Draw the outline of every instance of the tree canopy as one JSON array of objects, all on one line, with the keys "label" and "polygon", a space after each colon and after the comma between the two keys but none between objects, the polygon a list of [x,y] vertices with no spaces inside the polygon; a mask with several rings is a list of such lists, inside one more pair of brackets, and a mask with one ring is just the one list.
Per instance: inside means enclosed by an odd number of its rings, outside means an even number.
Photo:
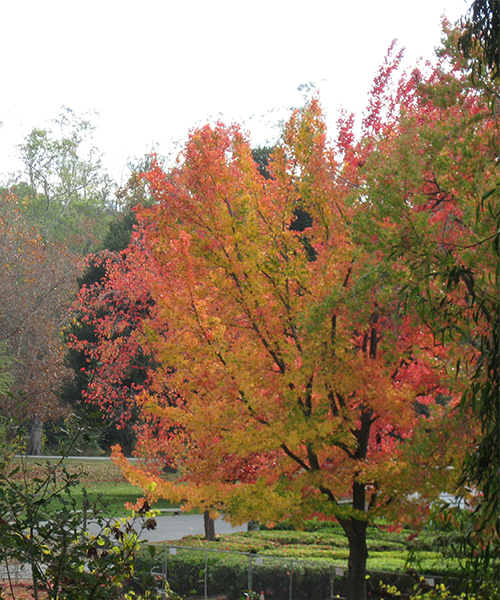
[{"label": "tree canopy", "polygon": [[0,339],[8,360],[9,392],[2,400],[2,414],[17,419],[17,425],[26,422],[26,417],[39,430],[31,438],[33,443],[30,449],[32,454],[41,454],[41,425],[43,421],[60,416],[64,411],[58,397],[58,388],[67,371],[63,363],[63,350],[60,337],[61,329],[67,321],[67,309],[76,290],[75,281],[78,265],[74,257],[63,248],[52,243],[46,243],[36,229],[30,226],[19,212],[16,198],[5,194],[0,201],[0,289],[2,300],[0,311]]},{"label": "tree canopy", "polygon": [[[151,427],[142,430],[141,450],[182,466],[183,479],[168,483],[120,460],[127,474],[153,496],[164,496],[197,506],[224,510],[233,520],[302,518],[319,513],[340,522],[350,542],[349,598],[365,597],[366,525],[378,514],[410,519],[425,516],[424,506],[452,485],[450,467],[458,467],[474,426],[458,408],[469,371],[479,358],[472,339],[458,344],[451,330],[442,333],[423,313],[402,311],[401,296],[414,303],[440,302],[460,330],[461,314],[468,321],[466,270],[449,283],[433,272],[445,260],[458,260],[453,249],[467,250],[472,236],[481,235],[492,225],[483,221],[473,233],[477,194],[492,180],[489,138],[493,124],[486,105],[472,90],[459,63],[448,69],[449,50],[435,69],[404,74],[395,85],[390,85],[401,55],[391,50],[375,81],[359,142],[352,132],[352,117],[340,119],[336,141],[330,143],[318,99],[293,114],[262,175],[245,136],[236,126],[205,126],[193,132],[173,171],[167,176],[156,163],[145,176],[157,204],[139,212],[141,235],[129,249],[126,264],[115,263],[107,283],[111,291],[149,289],[155,308],[142,324],[142,341],[153,353],[157,365],[137,402]],[[484,250],[485,282],[492,272],[491,251]],[[455,360],[460,352],[466,359],[458,373]]]},{"label": "tree canopy", "polygon": [[[401,53],[393,46],[374,81],[366,111],[357,131],[353,115],[342,114],[332,140],[317,97],[290,117],[275,148],[253,149],[239,126],[218,123],[193,130],[172,172],[165,173],[156,160],[143,175],[154,203],[137,209],[138,225],[127,248],[93,257],[101,271],[99,280],[81,289],[76,306],[93,337],[72,333],[72,347],[86,356],[89,379],[86,397],[108,410],[137,415],[138,454],[150,460],[146,466],[128,464],[118,447],[113,454],[129,478],[142,486],[151,499],[166,497],[192,507],[224,512],[232,521],[293,519],[298,523],[314,514],[339,521],[350,543],[348,600],[366,597],[366,526],[380,515],[415,524],[425,518],[440,493],[454,490],[466,452],[475,475],[467,479],[480,489],[463,489],[470,502],[481,505],[480,492],[495,520],[498,460],[498,405],[489,401],[498,390],[498,223],[498,125],[489,88],[471,82],[467,60],[457,52],[458,31],[449,29],[436,63],[399,75]],[[179,468],[182,476],[173,482],[160,476],[165,464]]]},{"label": "tree canopy", "polygon": [[20,157],[24,166],[23,171],[14,188],[24,214],[46,239],[59,244],[63,243],[78,254],[84,255],[99,246],[105,234],[108,221],[113,212],[113,185],[102,164],[100,152],[92,144],[94,127],[88,117],[78,115],[68,108],[63,108],[58,118],[53,120],[53,129],[33,128],[19,147]]}]

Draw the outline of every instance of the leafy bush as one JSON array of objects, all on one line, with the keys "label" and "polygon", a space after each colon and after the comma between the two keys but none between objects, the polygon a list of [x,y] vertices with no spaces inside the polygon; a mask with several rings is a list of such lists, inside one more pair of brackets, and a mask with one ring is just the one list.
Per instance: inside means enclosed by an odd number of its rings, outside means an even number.
[{"label": "leafy bush", "polygon": [[[290,596],[290,584],[292,580],[294,596],[307,598],[313,596],[318,600],[331,598],[331,568],[327,565],[294,563],[291,577],[291,563],[273,560],[272,558],[263,558],[263,564],[252,563],[252,589],[260,593],[262,590],[267,598],[288,600]],[[207,585],[210,594],[225,594],[228,600],[235,600],[241,597],[242,591],[248,589],[249,556],[207,553]],[[198,551],[183,550],[178,554],[168,558],[168,581],[171,588],[180,594],[198,593],[203,595],[205,578],[205,553]],[[342,590],[340,580],[335,589]]]},{"label": "leafy bush", "polygon": [[[33,579],[33,593],[36,600],[40,597],[40,590],[44,590],[50,600],[107,600],[111,598],[156,598],[154,582],[140,579],[134,566],[139,546],[137,528],[153,528],[156,524],[148,506],[124,519],[104,518],[105,506],[101,498],[91,503],[84,491],[86,511],[79,510],[73,491],[79,482],[77,473],[69,473],[62,463],[52,465],[48,463],[33,477],[27,477],[25,461],[13,465],[7,452],[0,457],[0,538],[2,542],[0,549],[0,560],[8,566],[14,560],[30,566]],[[86,529],[87,517],[97,530],[96,535],[90,535]]]},{"label": "leafy bush", "polygon": [[205,565],[205,559],[203,553],[194,551],[183,551],[182,555],[168,556],[167,579],[170,587],[178,593],[189,593],[193,591],[200,592],[203,588],[203,581]]}]

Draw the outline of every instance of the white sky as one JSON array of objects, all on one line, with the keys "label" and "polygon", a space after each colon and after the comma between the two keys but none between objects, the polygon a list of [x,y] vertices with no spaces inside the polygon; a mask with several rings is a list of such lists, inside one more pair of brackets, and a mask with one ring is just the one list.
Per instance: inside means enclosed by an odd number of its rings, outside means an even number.
[{"label": "white sky", "polygon": [[160,152],[167,153],[174,140],[185,141],[188,130],[212,117],[243,123],[256,145],[274,137],[272,130],[263,126],[287,115],[284,108],[303,105],[303,96],[296,88],[303,83],[314,82],[328,116],[333,123],[338,107],[361,111],[374,75],[394,37],[407,49],[406,61],[412,64],[417,57],[432,58],[433,48],[440,43],[440,16],[445,13],[452,22],[467,12],[471,0],[253,0],[249,3],[236,0],[79,0],[4,0],[0,6],[0,79],[2,86],[0,101],[0,178],[17,168],[15,147],[34,126],[46,127],[64,104],[78,113],[97,110],[95,144],[103,153],[112,178],[119,179],[128,174],[124,168],[128,157],[149,153],[156,143]]}]

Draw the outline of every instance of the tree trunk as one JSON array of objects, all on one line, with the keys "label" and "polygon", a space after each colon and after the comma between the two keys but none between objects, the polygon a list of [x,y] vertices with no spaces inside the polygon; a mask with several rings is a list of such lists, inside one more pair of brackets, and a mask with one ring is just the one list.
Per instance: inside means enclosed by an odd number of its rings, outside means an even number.
[{"label": "tree trunk", "polygon": [[29,443],[27,453],[29,455],[34,455],[38,456],[42,455],[42,437],[43,421],[40,420],[38,416],[35,416],[30,419],[28,426]]},{"label": "tree trunk", "polygon": [[349,534],[347,533],[349,544],[348,574],[347,583],[346,600],[365,600],[367,593],[366,564],[368,553],[366,539],[366,534],[367,522],[355,520],[350,520]]},{"label": "tree trunk", "polygon": [[204,513],[204,517],[205,539],[208,541],[215,541],[215,521],[210,516],[210,511],[205,509]]},{"label": "tree trunk", "polygon": [[[368,522],[365,520],[361,520],[352,517],[338,520],[345,533],[349,542],[349,552],[346,600],[366,600],[367,594],[366,565],[368,554],[367,548],[366,533]],[[361,483],[355,482],[353,486],[353,508],[361,513],[365,513],[365,486]]]}]

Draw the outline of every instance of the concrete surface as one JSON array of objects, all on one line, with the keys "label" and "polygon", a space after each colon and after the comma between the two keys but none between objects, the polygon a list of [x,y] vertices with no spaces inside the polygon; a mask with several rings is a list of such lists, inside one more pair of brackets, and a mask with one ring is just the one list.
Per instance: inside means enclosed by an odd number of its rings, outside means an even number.
[{"label": "concrete surface", "polygon": [[[158,542],[179,540],[183,537],[189,535],[204,535],[204,523],[203,514],[198,515],[180,514],[181,515],[156,516],[157,525],[156,529],[151,531],[144,530],[140,537],[141,541]],[[220,517],[215,522],[215,534],[222,534],[248,530],[246,525],[233,527]],[[91,522],[88,527],[89,531],[93,534],[98,533]]]}]

